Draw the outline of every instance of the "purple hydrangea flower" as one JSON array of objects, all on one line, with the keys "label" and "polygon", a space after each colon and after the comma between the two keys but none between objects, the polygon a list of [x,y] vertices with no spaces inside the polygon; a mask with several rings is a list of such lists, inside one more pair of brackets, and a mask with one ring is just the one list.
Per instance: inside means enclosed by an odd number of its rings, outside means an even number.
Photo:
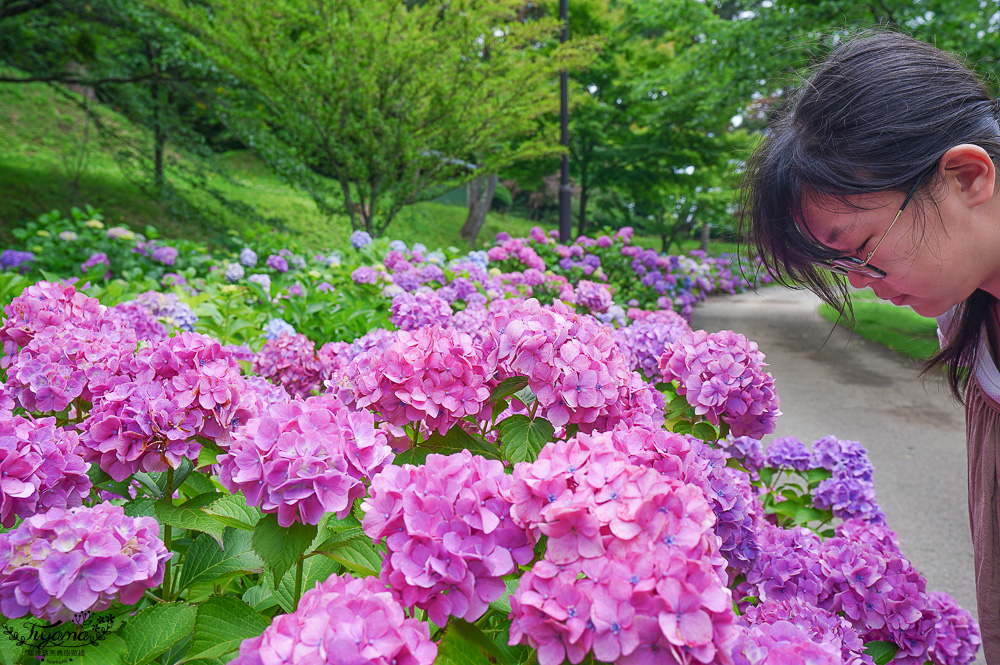
[{"label": "purple hydrangea flower", "polygon": [[7,270],[17,270],[20,272],[27,272],[31,268],[30,264],[36,260],[35,255],[29,251],[22,251],[7,249],[0,253],[0,269]]},{"label": "purple hydrangea flower", "polygon": [[82,273],[87,273],[93,266],[102,265],[110,267],[110,261],[106,253],[102,252],[98,252],[92,254],[80,267]]},{"label": "purple hydrangea flower", "polygon": [[292,332],[268,340],[253,360],[253,372],[286,389],[291,395],[304,398],[310,396],[313,390],[319,388],[320,372],[320,365],[315,352],[315,344],[304,335]]},{"label": "purple hydrangea flower", "polygon": [[29,614],[53,622],[70,621],[74,613],[104,611],[116,600],[126,605],[138,603],[145,590],[162,584],[166,561],[172,556],[159,538],[159,524],[151,517],[132,518],[125,515],[123,509],[105,502],[92,508],[79,507],[68,510],[57,508],[28,518],[11,532],[0,534],[0,610],[7,619]]},{"label": "purple hydrangea flower", "polygon": [[178,251],[175,247],[167,246],[157,245],[152,248],[151,257],[153,260],[168,266],[173,266],[178,258]]},{"label": "purple hydrangea flower", "polygon": [[930,592],[929,597],[930,605],[940,616],[935,626],[936,637],[934,645],[929,650],[930,659],[937,665],[967,665],[974,661],[982,641],[978,624],[968,611],[960,607],[951,596],[942,592]]},{"label": "purple hydrangea flower", "polygon": [[392,302],[390,319],[394,325],[403,330],[415,330],[422,327],[432,325],[447,327],[451,325],[453,312],[449,304],[435,292],[425,287],[412,294],[405,292],[401,293],[394,297]]},{"label": "purple hydrangea flower", "polygon": [[366,231],[360,230],[356,230],[351,234],[350,239],[352,246],[356,249],[360,249],[372,243],[372,237]]},{"label": "purple hydrangea flower", "polygon": [[268,274],[258,273],[251,275],[247,278],[249,282],[258,284],[266,294],[270,294],[271,284],[271,280]]},{"label": "purple hydrangea flower", "polygon": [[232,262],[227,265],[224,274],[224,278],[229,282],[236,282],[243,278],[245,274],[244,267],[238,263]]},{"label": "purple hydrangea flower", "polygon": [[378,275],[375,270],[367,266],[363,266],[354,270],[351,275],[352,280],[357,284],[375,284],[378,279]]},{"label": "purple hydrangea flower", "polygon": [[283,257],[275,254],[271,254],[266,261],[267,266],[273,270],[280,273],[286,273],[289,269],[289,265],[287,260]]},{"label": "purple hydrangea flower", "polygon": [[243,248],[240,253],[239,258],[239,263],[246,268],[254,268],[258,260],[258,256],[256,252],[249,248]]},{"label": "purple hydrangea flower", "polygon": [[807,446],[795,436],[777,438],[769,444],[765,451],[765,466],[776,468],[786,467],[801,471],[805,471],[814,467],[812,456]]}]

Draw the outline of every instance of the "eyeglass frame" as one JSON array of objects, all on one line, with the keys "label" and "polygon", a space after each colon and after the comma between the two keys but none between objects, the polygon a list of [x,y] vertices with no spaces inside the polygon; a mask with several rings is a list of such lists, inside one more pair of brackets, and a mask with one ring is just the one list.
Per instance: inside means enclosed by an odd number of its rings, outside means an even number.
[{"label": "eyeglass frame", "polygon": [[915,194],[924,178],[920,176],[905,198],[898,211],[883,235],[863,261],[853,256],[846,256],[836,257],[820,262],[821,266],[838,275],[846,276],[853,272],[874,279],[883,279],[888,275],[885,271],[868,263],[874,254],[888,235],[895,223],[902,214],[909,202]]}]

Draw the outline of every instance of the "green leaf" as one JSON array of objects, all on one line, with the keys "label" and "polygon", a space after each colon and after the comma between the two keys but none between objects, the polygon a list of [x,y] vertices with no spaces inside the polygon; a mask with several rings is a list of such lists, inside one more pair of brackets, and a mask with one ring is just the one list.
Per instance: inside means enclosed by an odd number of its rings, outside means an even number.
[{"label": "green leaf", "polygon": [[[332,575],[340,571],[339,565],[334,561],[322,556],[312,556],[305,559],[303,563],[303,572],[301,589],[303,593],[315,587],[316,583],[324,581]],[[294,612],[296,608],[294,598],[295,575],[286,575],[278,586],[273,592],[273,596],[286,612]]]},{"label": "green leaf", "polygon": [[255,611],[266,611],[278,604],[278,599],[274,596],[273,589],[264,577],[265,581],[248,589],[241,598]]},{"label": "green leaf", "polygon": [[192,498],[202,494],[214,493],[218,496],[223,496],[218,488],[213,482],[210,476],[203,472],[195,472],[188,477],[182,486],[177,489],[184,494],[182,495]]},{"label": "green leaf", "polygon": [[135,517],[146,516],[155,518],[155,505],[157,500],[149,497],[144,497],[130,501],[123,506],[124,511],[127,516],[135,518]]},{"label": "green leaf", "polygon": [[551,441],[554,431],[553,425],[543,418],[539,417],[531,419],[521,414],[515,414],[501,421],[497,426],[501,442],[501,453],[503,457],[512,463],[535,461],[545,444]]},{"label": "green leaf", "polygon": [[206,534],[199,535],[185,557],[179,581],[179,589],[183,589],[192,583],[205,580],[211,580],[236,572],[252,572],[261,573],[264,569],[264,563],[253,551],[251,542],[252,534],[246,531],[227,528],[223,535],[223,544],[221,548],[212,537]]},{"label": "green leaf", "polygon": [[423,465],[426,461],[427,456],[432,452],[424,447],[412,448],[411,448],[396,454],[392,464],[399,466],[406,464],[411,464],[417,466]]},{"label": "green leaf", "polygon": [[259,636],[269,625],[270,621],[249,607],[245,601],[229,596],[211,598],[198,606],[191,649],[186,655],[186,659],[205,658],[215,658],[237,650],[243,640]]},{"label": "green leaf", "polygon": [[353,573],[364,576],[377,576],[382,566],[382,557],[369,537],[364,532],[360,526],[353,526],[330,534],[315,550],[342,565]]},{"label": "green leaf", "polygon": [[693,425],[692,433],[695,437],[703,441],[715,441],[719,439],[718,431],[709,423],[705,422],[701,422]]},{"label": "green leaf", "polygon": [[253,531],[252,540],[253,549],[263,560],[271,573],[273,583],[276,587],[284,575],[298,560],[314,540],[318,527],[295,522],[287,527],[280,526],[276,514],[267,514],[258,523]]},{"label": "green leaf", "polygon": [[519,579],[504,579],[506,589],[501,598],[490,603],[490,607],[506,616],[510,614],[511,608],[509,599],[512,594],[517,588],[519,584]]},{"label": "green leaf", "polygon": [[193,631],[197,610],[195,606],[184,603],[162,603],[141,611],[121,629],[120,634],[127,646],[123,658],[124,663],[128,665],[142,665],[149,662]]},{"label": "green leaf", "polygon": [[815,487],[823,481],[832,477],[832,473],[830,470],[823,468],[814,468],[806,471],[805,474],[809,489],[811,489]]},{"label": "green leaf", "polygon": [[83,653],[79,658],[72,661],[73,665],[122,665],[126,662],[123,658],[128,646],[126,642],[118,634],[110,634],[96,644],[82,646]]},{"label": "green leaf", "polygon": [[687,420],[681,420],[672,425],[671,429],[674,433],[681,434],[688,434],[692,433],[693,427],[692,423]]},{"label": "green leaf", "polygon": [[225,527],[202,510],[205,506],[220,498],[221,494],[213,492],[199,495],[179,506],[174,506],[171,498],[164,498],[155,502],[156,517],[161,523],[184,529],[188,529],[209,534],[221,545]]},{"label": "green leaf", "polygon": [[769,487],[771,484],[775,475],[779,470],[769,467],[764,467],[759,470],[758,473],[761,480],[765,487]]},{"label": "green leaf", "polygon": [[419,446],[437,454],[449,455],[465,450],[489,459],[500,460],[500,454],[497,446],[477,437],[473,436],[457,425],[451,428],[445,435],[433,434],[425,441]]},{"label": "green leaf", "polygon": [[514,376],[501,381],[493,391],[488,399],[487,403],[503,402],[508,397],[527,387],[529,382],[527,377],[519,376]]},{"label": "green leaf", "polygon": [[481,648],[475,644],[470,642],[459,631],[450,629],[451,620],[449,623],[449,627],[444,636],[438,644],[438,653],[434,665],[490,665],[490,660]]},{"label": "green leaf", "polygon": [[886,665],[893,660],[898,651],[898,647],[895,643],[887,641],[872,641],[864,644],[864,652],[868,655],[872,657],[876,665]]},{"label": "green leaf", "polygon": [[746,473],[750,473],[743,464],[736,458],[731,457],[727,459],[726,466]]},{"label": "green leaf", "polygon": [[458,618],[452,617],[448,623],[448,628],[449,632],[455,631],[466,642],[479,648],[480,651],[491,656],[495,661],[501,665],[509,665],[507,654],[503,651],[491,640],[487,637],[479,627],[475,625]]},{"label": "green leaf", "polygon": [[224,525],[246,530],[252,531],[261,518],[263,513],[256,507],[247,506],[245,497],[241,493],[233,495],[224,495],[218,500],[203,509],[204,512]]}]

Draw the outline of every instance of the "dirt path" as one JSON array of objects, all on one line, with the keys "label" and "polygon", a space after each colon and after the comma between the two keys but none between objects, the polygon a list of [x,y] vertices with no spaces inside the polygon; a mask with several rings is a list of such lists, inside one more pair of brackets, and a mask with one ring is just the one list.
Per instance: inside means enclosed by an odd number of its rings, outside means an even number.
[{"label": "dirt path", "polygon": [[832,326],[815,313],[818,302],[812,294],[777,287],[735,296],[721,296],[695,307],[692,326],[711,331],[732,329],[757,342],[766,356],[782,403],[775,436],[796,436],[808,443],[829,434],[863,443],[875,467],[876,491],[891,528],[897,531],[903,552],[928,579],[928,590],[946,591],[975,615],[975,598],[972,550],[968,521],[964,417],[961,407],[948,396],[943,381],[921,380],[914,362],[838,328],[823,346]]}]

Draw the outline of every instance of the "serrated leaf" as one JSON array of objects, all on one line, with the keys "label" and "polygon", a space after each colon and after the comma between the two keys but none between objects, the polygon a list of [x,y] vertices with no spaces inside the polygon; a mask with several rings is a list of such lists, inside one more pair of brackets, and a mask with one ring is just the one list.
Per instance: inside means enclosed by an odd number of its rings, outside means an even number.
[{"label": "serrated leaf", "polygon": [[155,502],[156,519],[163,524],[168,524],[175,527],[197,531],[211,535],[221,546],[225,526],[205,513],[203,508],[223,496],[215,492],[200,495],[179,506],[175,506],[170,498],[164,498]]},{"label": "serrated leaf", "polygon": [[553,425],[543,418],[537,417],[530,419],[526,416],[521,414],[515,414],[501,421],[497,426],[500,439],[502,441],[501,452],[504,458],[512,463],[535,461],[545,444],[551,441],[554,431]]},{"label": "serrated leaf", "polygon": [[126,662],[123,658],[128,646],[119,635],[111,634],[94,645],[87,645],[81,648],[83,653],[72,661],[73,665],[122,665]]},{"label": "serrated leaf", "polygon": [[276,586],[288,570],[293,566],[312,543],[317,533],[317,526],[295,522],[287,527],[279,526],[276,514],[267,514],[258,523],[253,531],[252,540],[253,549],[265,563],[272,576],[272,583]]},{"label": "serrated leaf", "polygon": [[893,660],[898,651],[898,647],[895,643],[887,641],[872,641],[864,644],[864,653],[872,657],[876,665],[886,665]]},{"label": "serrated leaf", "polygon": [[185,658],[189,660],[199,658],[216,658],[237,650],[243,640],[259,636],[269,625],[270,621],[249,607],[245,601],[229,596],[211,598],[198,606],[191,648]]},{"label": "serrated leaf", "polygon": [[465,450],[489,459],[501,460],[497,446],[470,434],[460,427],[456,425],[449,430],[445,435],[433,434],[420,444],[420,447],[437,454],[448,455]]},{"label": "serrated leaf", "polygon": [[203,472],[196,472],[190,475],[179,489],[184,495],[193,498],[199,495],[213,493],[223,496],[218,488],[213,482],[210,476]]},{"label": "serrated leaf", "polygon": [[181,589],[197,581],[212,580],[231,573],[240,572],[264,572],[264,563],[253,550],[251,542],[252,534],[242,530],[227,528],[223,535],[223,544],[221,548],[212,537],[206,534],[199,535],[187,553],[181,572],[179,583]]},{"label": "serrated leaf", "polygon": [[155,507],[156,499],[148,497],[142,497],[125,504],[123,508],[126,515],[133,518],[143,516],[151,517],[155,518]]},{"label": "serrated leaf", "polygon": [[[301,591],[303,593],[315,587],[316,583],[324,581],[332,575],[340,572],[340,566],[334,561],[322,556],[312,556],[304,559]],[[294,612],[296,608],[294,600],[295,574],[284,576],[278,588],[273,591],[273,596],[286,612]]]},{"label": "serrated leaf", "polygon": [[490,660],[482,649],[466,640],[459,632],[449,628],[438,644],[438,652],[434,665],[490,665]]},{"label": "serrated leaf", "polygon": [[218,500],[202,509],[205,513],[225,525],[245,530],[252,531],[263,515],[259,508],[248,506],[245,497],[241,494],[224,495]]},{"label": "serrated leaf", "polygon": [[401,466],[405,464],[411,464],[417,466],[423,465],[426,461],[427,456],[432,453],[430,450],[421,447],[419,448],[411,448],[396,454],[392,464],[397,466]]},{"label": "serrated leaf", "polygon": [[382,557],[369,537],[364,532],[360,526],[340,530],[331,534],[314,550],[342,565],[353,573],[365,576],[377,576],[382,566]]},{"label": "serrated leaf", "polygon": [[692,429],[692,434],[697,438],[703,441],[717,441],[719,437],[717,430],[709,423],[705,422],[701,422],[694,425]]},{"label": "serrated leaf", "polygon": [[487,402],[490,404],[502,401],[527,387],[529,382],[527,377],[519,376],[515,376],[502,380],[492,392]]},{"label": "serrated leaf", "polygon": [[250,588],[243,594],[242,599],[253,609],[260,612],[265,611],[277,605],[278,602],[269,583],[265,581],[257,585]]},{"label": "serrated leaf", "polygon": [[120,635],[127,645],[122,661],[128,665],[143,665],[149,662],[193,631],[197,610],[195,606],[184,603],[162,603],[140,611],[129,623],[122,627]]}]

